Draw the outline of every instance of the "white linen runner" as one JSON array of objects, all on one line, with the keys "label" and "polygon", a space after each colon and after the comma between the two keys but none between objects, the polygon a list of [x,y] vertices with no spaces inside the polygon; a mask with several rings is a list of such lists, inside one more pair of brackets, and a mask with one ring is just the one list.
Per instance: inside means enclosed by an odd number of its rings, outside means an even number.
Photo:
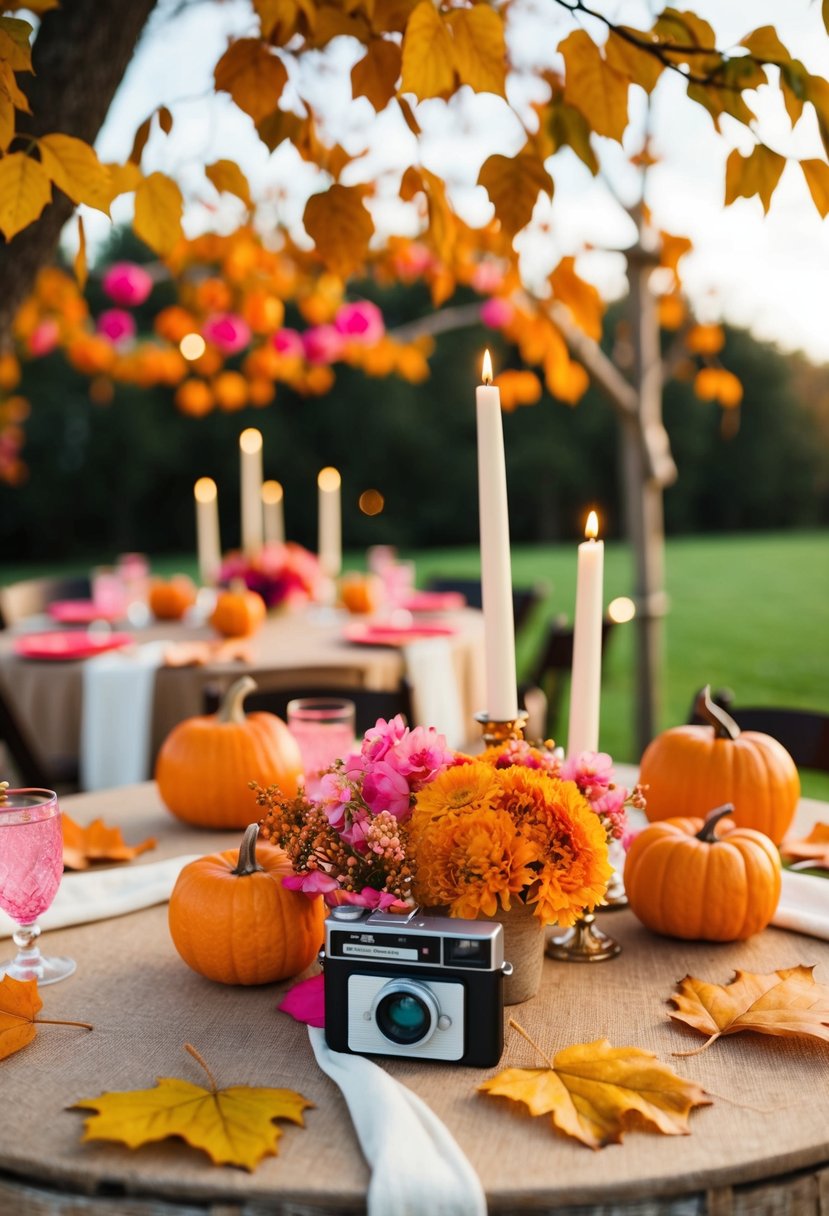
[{"label": "white linen runner", "polygon": [[146,781],[150,776],[150,745],[156,670],[162,662],[168,641],[157,641],[144,644],[133,651],[106,653],[84,662],[83,682],[80,763],[81,787],[88,791],[116,787]]},{"label": "white linen runner", "polygon": [[772,924],[778,927],[829,940],[829,878],[799,873],[784,869],[782,873],[781,896]]},{"label": "white linen runner", "polygon": [[403,651],[407,677],[411,686],[414,724],[433,727],[446,737],[448,747],[459,749],[466,744],[470,732],[464,720],[463,704],[456,671],[452,646],[446,637],[415,640],[404,646]]}]

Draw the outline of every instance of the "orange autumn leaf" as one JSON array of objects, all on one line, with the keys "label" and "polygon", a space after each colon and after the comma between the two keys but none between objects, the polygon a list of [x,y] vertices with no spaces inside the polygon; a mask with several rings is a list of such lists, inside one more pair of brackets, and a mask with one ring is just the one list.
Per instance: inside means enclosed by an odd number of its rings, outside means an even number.
[{"label": "orange autumn leaf", "polygon": [[429,0],[421,0],[411,14],[408,20],[402,46],[402,92],[412,92],[419,101],[434,97],[449,96],[454,89],[455,75],[455,59],[453,43],[449,28],[441,14]]},{"label": "orange autumn leaf", "polygon": [[205,175],[219,192],[226,192],[236,196],[249,207],[251,206],[251,197],[249,184],[246,176],[234,161],[227,159],[221,159],[205,167]]},{"label": "orange autumn leaf", "polygon": [[745,157],[736,149],[731,152],[726,163],[725,205],[729,205],[740,197],[751,197],[756,194],[761,200],[764,212],[768,212],[772,195],[779,181],[786,162],[785,158],[759,142],[749,156]]},{"label": "orange autumn leaf", "polygon": [[356,63],[351,72],[352,92],[354,98],[365,96],[377,112],[382,111],[394,96],[401,69],[402,57],[400,47],[391,40],[376,38],[369,43],[364,57]]},{"label": "orange autumn leaf", "polygon": [[363,190],[359,187],[347,187],[335,182],[328,190],[311,196],[305,207],[303,222],[321,257],[331,269],[345,277],[359,269],[364,262],[375,226],[363,200]]},{"label": "orange autumn leaf", "polygon": [[93,862],[113,862],[128,861],[156,846],[155,838],[148,838],[135,846],[125,844],[120,828],[107,827],[100,818],[84,827],[76,823],[64,811],[62,818],[64,868],[74,870],[87,869]]},{"label": "orange autumn leaf", "polygon": [[800,160],[800,166],[816,208],[822,219],[829,213],[829,166],[823,161],[816,159]]},{"label": "orange autumn leaf", "polygon": [[531,405],[537,403],[542,393],[542,386],[536,374],[532,371],[507,369],[500,373],[496,377],[494,382],[500,391],[501,405],[504,410],[511,411],[521,405]]},{"label": "orange autumn leaf", "polygon": [[748,1031],[784,1037],[805,1036],[829,1041],[829,986],[816,983],[813,977],[813,966],[799,965],[792,968],[761,974],[737,971],[734,980],[727,985],[718,985],[687,976],[680,982],[678,990],[669,999],[676,1008],[669,1016],[708,1036],[706,1042],[694,1051],[674,1054],[696,1054],[722,1036]]},{"label": "orange autumn leaf", "polygon": [[721,326],[714,324],[696,324],[690,328],[684,336],[684,341],[687,349],[694,353],[702,355],[711,355],[719,353],[725,344],[725,335]]},{"label": "orange autumn leaf", "polygon": [[189,1043],[184,1047],[204,1068],[210,1083],[209,1089],[177,1078],[159,1078],[152,1089],[102,1093],[98,1097],[78,1100],[71,1109],[90,1109],[95,1113],[86,1119],[83,1141],[111,1140],[136,1148],[172,1137],[181,1137],[192,1147],[205,1151],[215,1165],[232,1164],[252,1172],[265,1157],[278,1155],[277,1145],[282,1132],[274,1120],[285,1119],[302,1126],[304,1109],[314,1105],[293,1090],[240,1085],[220,1089],[202,1057]]},{"label": "orange autumn leaf", "polygon": [[0,232],[9,241],[19,232],[39,217],[43,209],[51,199],[51,183],[43,166],[25,153],[13,152],[0,157]]},{"label": "orange autumn leaf", "polygon": [[182,235],[181,219],[183,211],[183,197],[177,184],[169,176],[157,171],[142,179],[136,188],[135,199],[134,228],[137,235],[157,253],[163,256],[170,253]]},{"label": "orange autumn leaf", "polygon": [[829,868],[829,824],[816,823],[807,837],[799,839],[785,839],[780,846],[780,852],[789,861],[811,861],[816,868]]},{"label": "orange autumn leaf", "polygon": [[[545,1060],[547,1068],[508,1068],[477,1087],[484,1092],[524,1104],[532,1115],[549,1114],[555,1127],[594,1150],[621,1141],[626,1130],[643,1124],[664,1135],[689,1135],[688,1116],[695,1106],[710,1105],[710,1100],[697,1084],[677,1076],[669,1066],[659,1062],[652,1053],[631,1047],[614,1048],[606,1039],[570,1047],[549,1058],[528,1039]],[[520,1026],[510,1018],[510,1025],[528,1038]]]},{"label": "orange autumn leaf", "polygon": [[542,192],[548,197],[552,197],[553,181],[539,153],[529,143],[513,158],[492,154],[482,165],[477,184],[484,187],[494,207],[496,216],[505,231],[510,237],[514,236],[528,224],[539,196]]},{"label": "orange autumn leaf", "polygon": [[36,980],[19,981],[5,975],[0,981],[0,1061],[27,1046],[35,1038],[38,1025],[47,1024],[75,1026],[92,1030],[92,1026],[88,1023],[50,1019],[41,1019],[36,1016],[42,1006]]},{"label": "orange autumn leaf", "polygon": [[604,59],[599,48],[585,30],[575,30],[560,43],[558,49],[565,61],[564,100],[582,113],[596,134],[606,136],[621,143],[628,120],[628,92],[629,80]]},{"label": "orange autumn leaf", "polygon": [[273,53],[258,38],[242,38],[232,43],[215,65],[214,76],[216,90],[228,92],[238,107],[253,118],[254,122],[259,122],[276,110],[278,102],[288,78],[287,70],[281,59]]},{"label": "orange autumn leaf", "polygon": [[576,273],[574,256],[563,257],[550,275],[548,280],[555,296],[568,310],[580,328],[589,336],[597,340],[601,337],[604,306],[599,291]]},{"label": "orange autumn leaf", "polygon": [[474,92],[491,92],[506,99],[506,51],[503,15],[495,9],[485,4],[466,8],[455,8],[448,15],[447,19],[453,34],[454,62],[461,84],[467,84]]}]

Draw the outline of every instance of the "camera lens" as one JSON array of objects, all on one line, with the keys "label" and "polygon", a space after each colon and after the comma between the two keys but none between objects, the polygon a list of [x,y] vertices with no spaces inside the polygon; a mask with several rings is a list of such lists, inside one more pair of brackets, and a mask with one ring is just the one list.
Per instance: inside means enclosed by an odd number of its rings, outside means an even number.
[{"label": "camera lens", "polygon": [[406,981],[393,981],[380,992],[374,1006],[374,1015],[378,1029],[390,1041],[402,1046],[411,1046],[423,1042],[429,1038],[437,1025],[438,1009],[432,993],[423,985]]}]

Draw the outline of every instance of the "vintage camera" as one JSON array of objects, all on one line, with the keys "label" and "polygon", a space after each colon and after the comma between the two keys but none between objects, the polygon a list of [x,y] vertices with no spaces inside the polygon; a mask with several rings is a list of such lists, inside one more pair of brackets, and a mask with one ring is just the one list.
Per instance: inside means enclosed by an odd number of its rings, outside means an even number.
[{"label": "vintage camera", "polygon": [[323,960],[326,1041],[333,1050],[358,1054],[395,1056],[487,1067],[497,1064],[503,1049],[503,979],[512,969],[503,959],[503,931],[500,923],[425,916],[417,907],[409,914],[382,913],[351,906],[339,906],[327,916]]}]

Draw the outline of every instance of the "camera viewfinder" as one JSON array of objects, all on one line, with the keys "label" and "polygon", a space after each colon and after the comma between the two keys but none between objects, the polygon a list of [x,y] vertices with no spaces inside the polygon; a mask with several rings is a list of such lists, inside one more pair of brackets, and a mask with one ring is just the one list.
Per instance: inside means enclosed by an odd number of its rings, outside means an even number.
[{"label": "camera viewfinder", "polygon": [[444,948],[444,964],[472,968],[491,968],[491,943],[489,939],[479,938],[456,938],[446,937],[443,944]]}]

